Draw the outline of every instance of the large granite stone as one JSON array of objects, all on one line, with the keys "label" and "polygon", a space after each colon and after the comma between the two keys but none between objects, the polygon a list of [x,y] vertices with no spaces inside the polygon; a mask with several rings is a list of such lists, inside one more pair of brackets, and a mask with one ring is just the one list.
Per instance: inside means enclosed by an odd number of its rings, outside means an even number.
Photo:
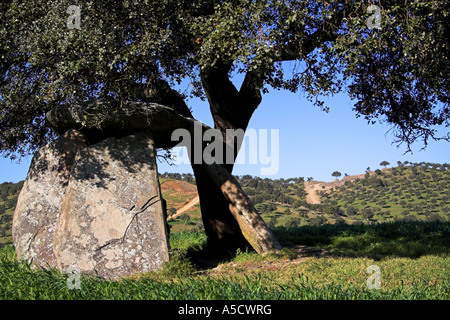
[{"label": "large granite stone", "polygon": [[34,156],[26,179],[18,199],[13,219],[12,233],[17,255],[21,259],[32,261],[36,264],[44,266],[55,266],[56,262],[53,240],[57,227],[60,210],[77,152],[87,146],[84,136],[75,130],[71,130],[51,143],[37,151]]},{"label": "large granite stone", "polygon": [[88,147],[82,135],[70,132],[37,152],[20,196],[14,217],[13,228],[13,237],[19,259],[33,260],[33,264],[54,267],[67,272],[77,271],[109,278],[118,278],[158,269],[169,259],[168,231],[166,227],[157,172],[153,139],[149,132],[141,132],[121,138],[109,138]]},{"label": "large granite stone", "polygon": [[159,269],[168,259],[168,236],[166,228],[157,173],[153,140],[148,133],[140,133],[119,139],[110,138],[78,153],[73,171],[61,209],[58,228],[54,241],[57,254],[57,267],[63,270],[76,270],[89,273],[95,270],[99,276],[115,278]]}]

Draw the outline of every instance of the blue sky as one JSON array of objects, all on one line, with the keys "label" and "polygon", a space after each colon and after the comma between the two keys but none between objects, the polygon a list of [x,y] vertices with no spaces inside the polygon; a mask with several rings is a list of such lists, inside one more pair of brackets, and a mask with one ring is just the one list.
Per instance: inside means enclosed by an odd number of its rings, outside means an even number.
[{"label": "blue sky", "polygon": [[[351,175],[364,173],[367,167],[374,169],[380,168],[379,163],[385,160],[390,162],[391,166],[396,166],[397,161],[446,163],[450,162],[450,144],[446,142],[440,142],[430,141],[426,150],[420,151],[422,147],[420,143],[412,147],[414,152],[405,154],[407,146],[398,146],[392,144],[394,139],[391,133],[387,133],[390,128],[380,124],[370,125],[362,118],[357,119],[352,109],[352,104],[349,98],[343,93],[329,99],[330,112],[326,113],[309,103],[302,93],[293,93],[282,91],[274,91],[263,96],[263,101],[254,114],[248,127],[255,130],[264,129],[279,129],[279,169],[276,174],[267,176],[261,175],[261,167],[267,167],[259,162],[255,164],[236,164],[233,174],[238,175],[247,174],[269,178],[312,177],[316,180],[327,181],[333,181],[331,174],[334,170]],[[32,158],[23,158],[20,164],[15,163],[8,159],[0,158],[0,182],[8,181],[15,182],[25,179]],[[194,117],[212,127],[212,119],[209,112],[208,103],[197,100],[191,100],[190,105],[193,109]],[[160,172],[169,172],[192,173],[190,165],[183,164],[176,166],[170,166],[164,163],[158,163]]]},{"label": "blue sky", "polygon": [[[386,160],[393,166],[397,166],[397,161],[447,163],[450,159],[450,143],[430,141],[426,150],[420,151],[423,145],[419,143],[413,146],[413,153],[406,153],[406,145],[398,147],[392,143],[394,139],[392,133],[388,133],[390,127],[380,124],[370,125],[362,118],[357,118],[352,108],[352,101],[344,94],[340,94],[329,99],[330,112],[327,113],[314,106],[300,93],[293,93],[282,91],[274,91],[264,96],[262,103],[253,115],[249,127],[253,129],[279,129],[279,170],[277,174],[268,176],[260,175],[261,167],[268,167],[259,163],[255,165],[236,165],[233,173],[237,175],[248,174],[271,178],[312,177],[316,180],[327,181],[333,181],[331,173],[336,170],[350,175],[364,173],[367,167],[374,169],[381,168],[379,163]],[[211,126],[212,121],[208,108],[208,104],[196,101],[193,105],[195,117]],[[160,171],[177,172],[192,172],[189,165],[183,165],[172,167],[160,162]]]}]

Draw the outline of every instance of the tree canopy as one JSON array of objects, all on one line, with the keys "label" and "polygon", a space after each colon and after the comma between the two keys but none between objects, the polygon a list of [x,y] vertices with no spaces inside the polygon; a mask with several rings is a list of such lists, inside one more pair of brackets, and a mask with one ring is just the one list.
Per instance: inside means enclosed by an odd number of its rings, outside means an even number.
[{"label": "tree canopy", "polygon": [[382,166],[387,167],[390,163],[387,161],[383,161],[379,164]]},{"label": "tree canopy", "polygon": [[[324,96],[346,91],[353,100],[355,113],[371,122],[381,121],[391,125],[399,142],[406,142],[408,146],[417,140],[427,143],[428,139],[449,139],[449,134],[438,137],[436,127],[449,125],[449,4],[444,0],[387,1],[321,0],[300,1],[288,0],[159,0],[87,1],[79,2],[81,28],[68,28],[68,7],[75,4],[72,0],[36,1],[13,1],[0,3],[0,151],[5,156],[25,155],[46,143],[55,136],[44,119],[46,114],[53,106],[101,98],[158,102],[174,108],[184,115],[190,115],[189,97],[199,97],[209,100],[216,128],[239,127],[244,128],[266,92],[276,89],[305,92],[310,100],[325,110],[329,107],[322,102]],[[230,80],[234,74],[244,74],[244,81],[239,89]],[[368,11],[369,4],[376,5],[379,12]],[[380,24],[375,28],[371,27],[370,20]]]},{"label": "tree canopy", "polygon": [[331,175],[336,178],[339,178],[342,174],[338,171],[334,171]]}]

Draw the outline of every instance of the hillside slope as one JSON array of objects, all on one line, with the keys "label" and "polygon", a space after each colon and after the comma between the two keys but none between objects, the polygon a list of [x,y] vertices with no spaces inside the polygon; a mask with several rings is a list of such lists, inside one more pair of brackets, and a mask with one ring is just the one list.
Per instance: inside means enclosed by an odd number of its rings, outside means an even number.
[{"label": "hillside slope", "polygon": [[162,178],[160,181],[162,197],[166,200],[168,215],[168,219],[171,232],[175,232],[183,230],[202,229],[201,214],[199,204],[199,199],[196,186],[194,184],[184,181],[174,179]]},{"label": "hillside slope", "polygon": [[12,244],[12,238],[11,233],[13,216],[18,196],[23,185],[23,181],[17,183],[13,183],[5,182],[0,185],[0,248],[7,244]]},{"label": "hillside slope", "polygon": [[366,174],[362,179],[358,179],[352,182],[344,182],[342,186],[337,186],[331,191],[321,191],[320,194],[323,210],[327,210],[336,215],[356,220],[365,221],[421,220],[426,221],[439,219],[448,221],[450,212],[450,171],[448,165],[424,163],[408,163],[408,165],[403,164],[397,167],[381,170],[376,170],[373,175]]},{"label": "hillside slope", "polygon": [[[328,224],[343,222],[350,224],[355,223],[380,222],[401,220],[416,221],[450,220],[450,164],[419,163],[399,163],[398,167],[372,171],[365,174],[350,176],[332,182],[306,181],[302,178],[280,179],[271,179],[248,176],[236,177],[268,225],[272,228],[282,226],[291,227]],[[172,232],[195,229],[202,230],[200,206],[195,181],[190,175],[179,175],[163,174],[160,180],[162,195],[167,202],[168,216],[175,215],[170,222]],[[12,242],[11,235],[12,218],[17,198],[23,183],[0,183],[0,247]]]},{"label": "hillside slope", "polygon": [[[329,193],[332,189],[343,186],[347,181],[347,183],[356,181],[365,178],[365,174],[358,174],[360,175],[345,176],[342,180],[336,179],[332,182],[314,181],[316,180],[307,181],[303,184],[305,185],[306,201],[310,204],[321,204],[321,198],[319,193],[323,191]],[[367,173],[371,176],[375,174],[374,170]]]}]

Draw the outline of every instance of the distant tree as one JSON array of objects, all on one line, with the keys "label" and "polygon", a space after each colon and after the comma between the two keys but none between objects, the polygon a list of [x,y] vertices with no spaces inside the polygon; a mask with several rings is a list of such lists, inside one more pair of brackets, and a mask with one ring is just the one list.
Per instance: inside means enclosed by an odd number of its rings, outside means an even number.
[{"label": "distant tree", "polygon": [[267,204],[267,208],[269,212],[275,211],[277,210],[277,206],[273,203],[271,202]]},{"label": "distant tree", "polygon": [[382,161],[380,164],[381,166],[386,167],[390,164],[388,161]]},{"label": "distant tree", "polygon": [[177,210],[174,208],[172,207],[168,209],[168,216],[170,216],[176,214]]},{"label": "distant tree", "polygon": [[427,221],[431,221],[429,222],[436,221],[442,221],[443,219],[444,218],[439,215],[440,214],[435,213],[433,214],[429,214],[427,217]]},{"label": "distant tree", "polygon": [[304,218],[303,219],[308,217],[308,211],[304,210],[300,210],[299,215],[300,218]]},{"label": "distant tree", "polygon": [[338,171],[334,171],[332,174],[332,176],[336,178],[336,179],[340,177],[342,174]]},{"label": "distant tree", "polygon": [[183,175],[183,180],[189,183],[193,183],[194,182],[194,178],[193,178],[192,174],[188,173]]},{"label": "distant tree", "polygon": [[371,219],[374,215],[373,211],[369,208],[364,208],[362,211],[362,217],[365,219]]},{"label": "distant tree", "polygon": [[372,177],[370,180],[370,184],[373,188],[377,189],[381,187],[384,187],[385,185],[382,179],[380,178]]},{"label": "distant tree", "polygon": [[323,216],[322,215],[318,215],[316,216],[310,220],[310,224],[314,226],[320,226],[326,223],[327,223],[328,220]]},{"label": "distant tree", "polygon": [[304,205],[305,204],[304,201],[300,200],[295,200],[291,205],[293,206],[291,207],[297,208]]},{"label": "distant tree", "polygon": [[5,206],[7,208],[15,208],[17,201],[17,197],[12,197],[14,198],[10,198],[6,201]]},{"label": "distant tree", "polygon": [[382,207],[386,206],[387,203],[386,200],[382,199],[381,198],[378,202],[377,200],[377,204]]},{"label": "distant tree", "polygon": [[287,221],[286,220],[285,226],[288,227],[294,228],[298,227],[301,223],[301,219],[299,218],[293,218],[291,219]]},{"label": "distant tree", "polygon": [[2,219],[2,223],[6,224],[7,225],[12,222],[13,216],[11,215],[3,215]]},{"label": "distant tree", "polygon": [[183,220],[184,225],[185,224],[190,220],[190,216],[186,213],[183,214],[179,217],[182,222]]},{"label": "distant tree", "polygon": [[271,218],[268,224],[268,227],[272,229],[275,227],[278,221],[278,216],[275,216]]},{"label": "distant tree", "polygon": [[334,207],[331,205],[325,205],[327,206],[323,206],[321,211],[325,214],[333,215],[334,213]]},{"label": "distant tree", "polygon": [[358,209],[352,206],[348,206],[345,211],[347,216],[351,217],[356,215],[357,213],[358,215]]}]

